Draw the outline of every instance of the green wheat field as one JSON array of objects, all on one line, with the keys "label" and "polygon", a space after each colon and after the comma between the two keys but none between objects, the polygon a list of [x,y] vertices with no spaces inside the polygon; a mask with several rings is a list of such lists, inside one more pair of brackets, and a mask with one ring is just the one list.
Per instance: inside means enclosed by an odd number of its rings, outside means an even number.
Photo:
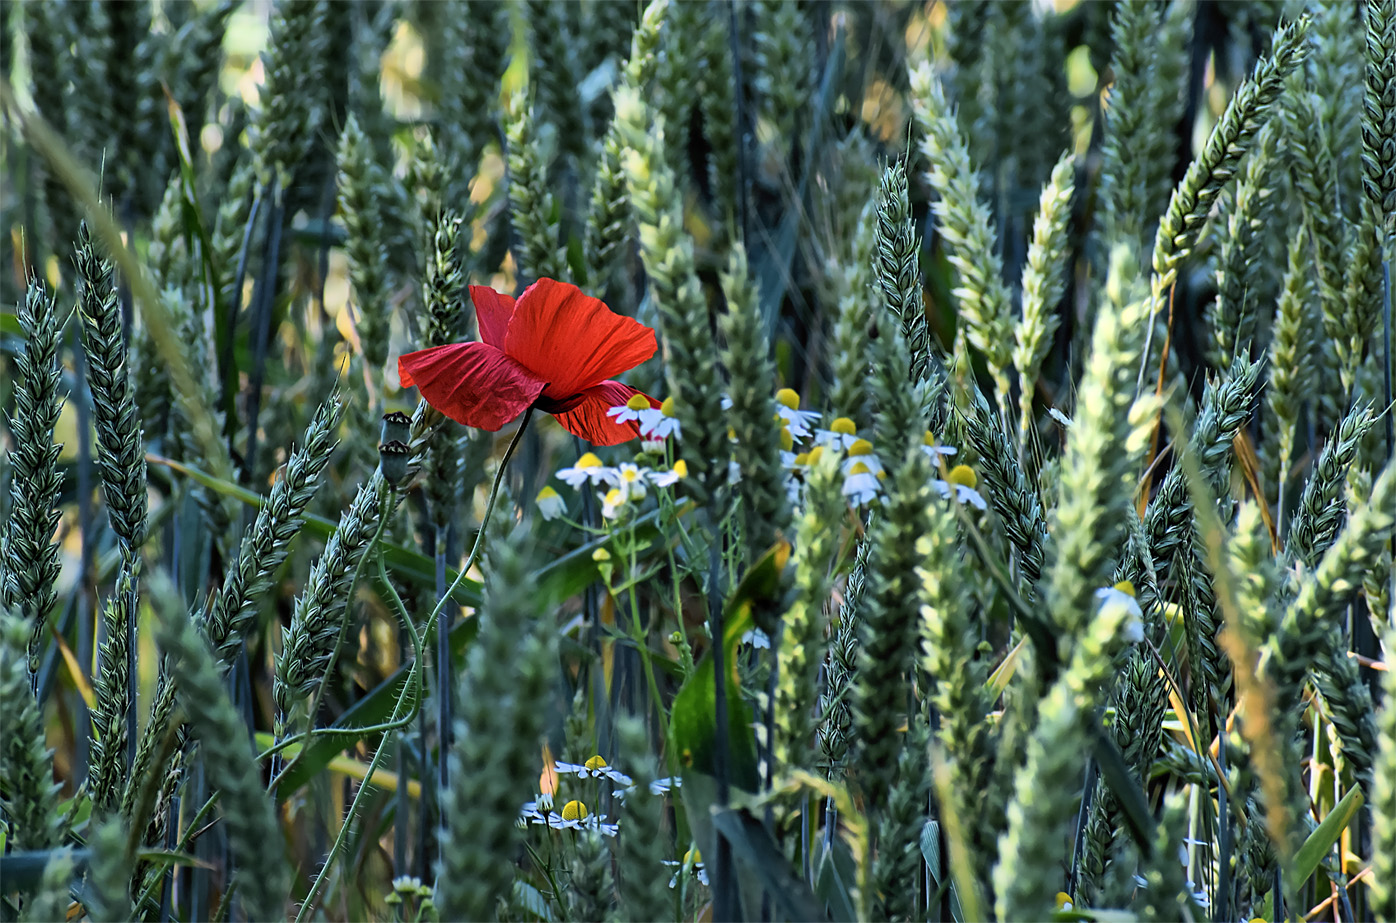
[{"label": "green wheat field", "polygon": [[1396,921],[1396,465],[1393,460],[1392,258],[1396,258],[1396,0],[0,0],[0,923],[7,921],[1242,921]]}]

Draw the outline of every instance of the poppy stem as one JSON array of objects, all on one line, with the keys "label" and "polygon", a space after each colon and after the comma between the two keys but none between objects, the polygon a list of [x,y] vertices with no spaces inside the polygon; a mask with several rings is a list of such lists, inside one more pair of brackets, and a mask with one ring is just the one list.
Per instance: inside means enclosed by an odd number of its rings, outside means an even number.
[{"label": "poppy stem", "polygon": [[480,551],[485,533],[497,500],[499,489],[506,474],[509,462],[526,431],[534,411],[534,407],[530,406],[525,412],[519,427],[515,433],[500,463],[488,496],[486,509],[470,553],[454,580],[439,600],[428,621],[425,634],[429,633],[447,602],[451,598],[466,574],[474,564]]}]

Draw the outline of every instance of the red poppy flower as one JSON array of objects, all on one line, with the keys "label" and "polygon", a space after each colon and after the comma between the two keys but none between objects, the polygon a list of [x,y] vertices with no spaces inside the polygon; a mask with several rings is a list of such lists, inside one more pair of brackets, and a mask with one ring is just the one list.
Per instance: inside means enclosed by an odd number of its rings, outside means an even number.
[{"label": "red poppy flower", "polygon": [[[606,412],[642,392],[609,378],[648,360],[658,349],[653,329],[613,312],[603,302],[566,283],[544,278],[529,286],[517,300],[485,286],[470,286],[482,342],[455,343],[401,355],[398,364],[402,387],[418,387],[425,400],[448,417],[468,426],[495,432],[532,405],[554,415],[565,429],[597,445],[612,445],[640,436],[637,422],[618,423]],[[656,408],[661,402],[644,395]]]}]

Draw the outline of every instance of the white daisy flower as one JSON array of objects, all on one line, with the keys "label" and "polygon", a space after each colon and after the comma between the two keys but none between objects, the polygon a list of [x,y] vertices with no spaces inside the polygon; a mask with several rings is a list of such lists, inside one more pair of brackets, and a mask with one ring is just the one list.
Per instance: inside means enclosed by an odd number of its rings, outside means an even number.
[{"label": "white daisy flower", "polygon": [[621,785],[629,785],[633,782],[630,777],[610,766],[603,757],[598,754],[593,756],[586,761],[578,773],[580,778],[594,777],[599,778],[604,778]]},{"label": "white daisy flower", "polygon": [[841,449],[848,449],[857,439],[856,426],[850,418],[840,417],[833,420],[828,429],[815,429],[814,434],[815,442],[821,446],[831,446]]},{"label": "white daisy flower", "polygon": [[871,443],[865,439],[857,439],[847,448],[848,456],[843,465],[843,472],[847,475],[855,464],[862,463],[874,476],[880,476],[884,471],[884,466],[874,451]]},{"label": "white daisy flower", "polygon": [[800,397],[797,392],[789,388],[782,388],[776,394],[777,412],[793,436],[798,439],[808,438],[811,433],[811,425],[818,421],[822,415],[816,412],[799,410]]},{"label": "white daisy flower", "polygon": [[540,515],[546,520],[553,520],[566,513],[566,503],[554,488],[545,485],[537,494],[535,502]]},{"label": "white daisy flower", "polygon": [[687,477],[688,473],[686,461],[678,459],[669,471],[649,471],[649,478],[652,484],[659,487],[669,487],[678,481]]},{"label": "white daisy flower", "polygon": [[618,485],[627,501],[640,501],[646,496],[645,482],[648,478],[649,469],[642,469],[632,463],[622,463],[618,470]]},{"label": "white daisy flower", "polygon": [[[650,792],[656,796],[667,795],[675,788],[681,787],[681,777],[665,777],[652,781],[649,785]],[[616,774],[625,780],[625,787],[613,790],[612,795],[623,802],[627,796],[634,791],[634,786],[632,781],[629,777],[622,774]]]},{"label": "white daisy flower", "polygon": [[517,823],[521,826],[526,826],[530,823],[537,824],[547,824],[549,815],[553,807],[553,799],[551,794],[539,793],[534,801],[527,802],[521,807]]},{"label": "white daisy flower", "polygon": [[849,498],[850,503],[856,506],[861,506],[868,503],[877,496],[880,490],[880,482],[863,461],[856,461],[846,473],[842,489],[843,495]]},{"label": "white daisy flower", "polygon": [[957,448],[950,446],[944,446],[939,444],[934,434],[928,429],[923,438],[923,450],[933,462],[939,457],[948,457],[957,454]]},{"label": "white daisy flower", "polygon": [[958,465],[950,470],[946,480],[933,480],[930,485],[943,497],[949,497],[953,492],[958,502],[968,504],[980,510],[987,510],[987,504],[982,495],[975,489],[977,485],[977,474],[967,465]]},{"label": "white daisy flower", "polygon": [[607,415],[615,418],[615,423],[620,424],[635,421],[640,421],[642,411],[650,410],[651,406],[648,399],[643,394],[635,394],[623,405],[611,408],[607,411]]},{"label": "white daisy flower", "polygon": [[566,803],[560,813],[548,815],[547,822],[549,826],[555,829],[586,830],[596,830],[606,836],[615,836],[618,831],[618,824],[608,822],[606,815],[592,815],[584,803],[578,800],[573,800]]},{"label": "white daisy flower", "polygon": [[604,519],[613,520],[620,518],[627,504],[628,499],[624,491],[619,488],[612,488],[605,494],[601,496],[602,504],[602,515]]},{"label": "white daisy flower", "polygon": [[555,761],[554,771],[561,775],[575,774],[582,779],[601,776],[601,770],[608,768],[607,762],[599,754],[589,758],[584,764],[575,764],[562,761]]},{"label": "white daisy flower", "polygon": [[571,467],[558,470],[556,476],[575,489],[588,481],[593,484],[610,483],[618,483],[619,473],[617,469],[603,465],[598,456],[591,452],[587,452]]},{"label": "white daisy flower", "polygon": [[702,885],[707,886],[709,883],[704,864],[701,859],[701,854],[695,846],[687,851],[682,861],[663,860],[664,865],[676,869],[675,873],[668,884],[671,889],[676,887],[680,875],[687,871],[695,876]]},{"label": "white daisy flower", "polygon": [[637,412],[641,435],[659,441],[670,437],[681,438],[681,425],[675,415],[673,396],[664,399],[660,408],[651,408]]},{"label": "white daisy flower", "polygon": [[1124,615],[1124,625],[1123,634],[1128,643],[1141,643],[1144,638],[1144,627],[1142,610],[1135,597],[1135,588],[1129,580],[1117,582],[1111,587],[1104,587],[1096,590],[1094,594],[1103,612],[1107,607],[1122,607]]}]

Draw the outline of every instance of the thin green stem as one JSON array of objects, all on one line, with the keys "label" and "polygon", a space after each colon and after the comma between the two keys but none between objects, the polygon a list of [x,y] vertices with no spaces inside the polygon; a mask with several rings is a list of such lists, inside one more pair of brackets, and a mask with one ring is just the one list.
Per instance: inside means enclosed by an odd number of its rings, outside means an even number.
[{"label": "thin green stem", "polygon": [[[378,505],[378,520],[373,536],[365,548],[364,553],[356,564],[347,589],[347,596],[351,603],[365,562],[377,550],[379,541],[384,530],[391,503],[393,489],[380,475]],[[336,641],[315,692],[307,717],[308,727],[304,736],[308,745],[310,736],[314,735],[314,724],[320,708],[325,690],[346,636],[351,619],[347,608]],[[299,760],[309,746],[300,751],[286,766],[273,774],[278,782]],[[278,741],[276,745],[263,756],[280,752],[282,742]],[[285,724],[278,720],[277,736],[280,737]],[[270,790],[275,793],[275,785]]]},{"label": "thin green stem", "polygon": [[[382,726],[356,729],[359,734],[380,729],[387,732],[409,725],[414,719],[421,700],[421,667],[424,641],[428,639],[445,604],[476,560],[497,499],[499,488],[506,473],[508,464],[522,437],[532,416],[533,409],[529,408],[508,447],[494,479],[487,502],[486,510],[470,554],[454,581],[435,606],[422,632],[418,633],[399,596],[388,580],[380,551],[376,556],[381,577],[388,591],[389,603],[411,635],[414,646],[414,658],[411,672],[394,706],[391,720]],[[342,849],[350,828],[379,765],[388,747],[381,744],[376,750],[334,843],[297,914],[295,923],[301,923],[316,901],[318,893]],[[418,691],[413,697],[411,713],[403,715],[402,708],[415,681]]]},{"label": "thin green stem", "polygon": [[[313,907],[319,890],[343,847],[354,818],[358,813],[361,802],[370,787],[370,783],[387,749],[383,744],[376,749],[365,774],[364,782],[360,785],[343,824],[295,919],[297,923],[301,923],[309,909]],[[394,722],[398,722],[399,727],[410,724],[415,714],[415,704],[411,715],[401,718],[401,710],[407,696],[408,688],[405,684],[394,707]],[[419,672],[414,664],[414,674]]]},{"label": "thin green stem", "polygon": [[523,436],[535,410],[531,405],[525,412],[521,422],[503,456],[488,496],[486,509],[469,555],[459,570],[457,576],[436,605],[429,619],[424,635],[429,637],[432,626],[444,607],[475,562],[482,545],[484,536],[496,502],[500,485],[507,470],[507,466]]},{"label": "thin green stem", "polygon": [[[648,633],[640,621],[638,598],[636,591],[636,581],[632,580],[628,582],[628,597],[633,625],[633,639],[638,649],[650,694],[659,720],[662,740],[668,741],[668,722],[665,708],[658,689],[653,666],[651,653],[648,643]],[[627,563],[629,571],[633,573],[637,563],[635,543],[631,541]]]},{"label": "thin green stem", "polygon": [[[422,682],[420,666],[422,662],[422,635],[418,633],[397,592],[388,579],[380,550],[376,557],[379,571],[389,596],[388,602],[410,634],[414,648],[414,658],[411,673],[394,706],[392,719],[385,727],[390,730],[408,726],[414,720],[422,698]],[[297,923],[303,920],[307,911],[313,907],[318,893],[343,846],[360,806],[387,748],[385,740],[376,750],[339,832],[296,917]],[[410,712],[404,715],[402,709],[414,680],[417,689]],[[405,784],[405,780],[399,780],[399,784]]]}]

